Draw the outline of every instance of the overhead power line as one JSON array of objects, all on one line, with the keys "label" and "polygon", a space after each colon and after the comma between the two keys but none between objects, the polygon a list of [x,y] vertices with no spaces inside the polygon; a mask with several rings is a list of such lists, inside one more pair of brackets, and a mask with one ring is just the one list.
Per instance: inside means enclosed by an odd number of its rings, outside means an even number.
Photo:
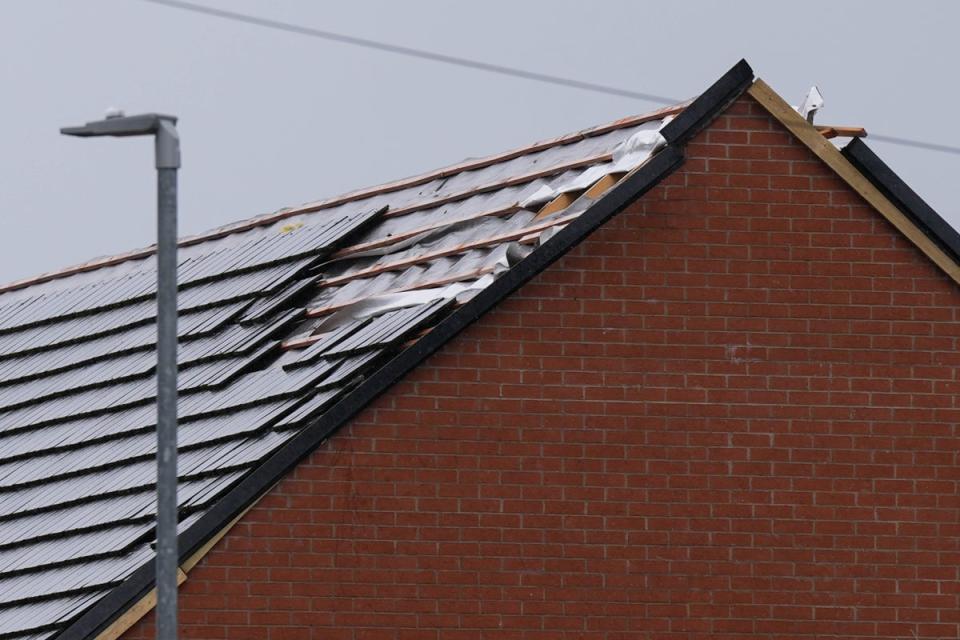
[{"label": "overhead power line", "polygon": [[922,149],[956,154],[960,152],[960,148],[948,145],[939,144],[920,141],[899,137],[876,134],[869,134],[868,137],[872,140]]},{"label": "overhead power line", "polygon": [[[675,98],[641,92],[559,76],[531,71],[450,55],[307,27],[294,24],[206,6],[180,0],[141,0],[157,5],[272,29],[370,49],[518,78],[598,93],[662,104],[675,104],[682,101]],[[960,147],[927,142],[905,138],[875,134],[870,134],[870,138],[877,141],[927,150],[960,155]]]},{"label": "overhead power line", "polygon": [[664,104],[674,104],[681,101],[668,97],[639,92],[593,83],[499,65],[408,47],[390,44],[379,41],[341,34],[214,8],[176,0],[143,0],[151,3],[259,26],[376,50],[509,76],[606,94]]}]

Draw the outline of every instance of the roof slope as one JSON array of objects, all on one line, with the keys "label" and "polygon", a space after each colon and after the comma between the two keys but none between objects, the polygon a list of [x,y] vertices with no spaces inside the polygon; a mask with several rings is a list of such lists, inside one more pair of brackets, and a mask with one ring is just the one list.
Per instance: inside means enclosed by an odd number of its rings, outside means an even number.
[{"label": "roof slope", "polygon": [[[695,102],[447,170],[235,225],[183,243],[180,264],[179,502],[182,558],[191,554],[327,435],[412,366],[679,164],[677,145],[746,87],[753,75],[743,62]],[[155,261],[149,249],[9,286],[0,296],[0,638],[88,637],[141,597],[152,582],[155,465],[154,293]]]}]

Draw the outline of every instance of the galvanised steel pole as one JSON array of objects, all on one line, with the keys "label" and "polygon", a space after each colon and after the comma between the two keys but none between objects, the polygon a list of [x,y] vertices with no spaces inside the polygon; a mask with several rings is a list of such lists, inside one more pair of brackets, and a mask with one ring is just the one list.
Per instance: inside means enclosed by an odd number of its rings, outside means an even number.
[{"label": "galvanised steel pole", "polygon": [[117,111],[103,120],[88,122],[85,126],[61,128],[61,134],[83,137],[110,136],[120,137],[154,135],[158,190],[157,297],[157,500],[156,558],[157,612],[156,637],[160,640],[175,640],[177,636],[177,584],[178,564],[177,531],[178,518],[177,481],[177,174],[180,164],[179,139],[175,117],[158,114],[127,116]]},{"label": "galvanised steel pole", "polygon": [[156,553],[157,599],[156,636],[158,640],[174,640],[177,636],[177,584],[178,562],[177,535],[177,253],[177,182],[179,163],[179,143],[174,125],[168,121],[161,121],[156,132],[156,155],[158,195],[157,276],[157,320],[158,336],[157,350],[157,549]]}]

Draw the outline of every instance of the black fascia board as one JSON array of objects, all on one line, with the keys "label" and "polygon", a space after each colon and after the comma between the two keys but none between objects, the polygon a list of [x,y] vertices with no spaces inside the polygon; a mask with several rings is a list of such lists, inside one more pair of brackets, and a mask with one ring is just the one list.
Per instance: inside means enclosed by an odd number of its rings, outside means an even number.
[{"label": "black fascia board", "polygon": [[842,149],[842,154],[876,187],[932,240],[956,261],[960,264],[960,234],[931,207],[911,188],[860,138],[855,138]]},{"label": "black fascia board", "polygon": [[731,68],[670,122],[659,131],[670,145],[682,145],[704,128],[721,112],[740,96],[754,82],[754,72],[746,60],[742,59]]},{"label": "black fascia board", "polygon": [[[753,80],[752,69],[742,60],[660,131],[669,143],[644,164],[613,187],[586,211],[440,323],[425,336],[396,356],[311,423],[235,485],[190,527],[179,536],[178,543],[181,562],[196,552],[232,520],[284,477],[287,473],[376,398],[505,298],[539,274],[631,203],[653,188],[684,163],[683,144],[704,127],[749,87]],[[155,563],[150,560],[56,635],[56,640],[91,640],[149,592],[155,583]],[[694,110],[692,117],[684,117],[688,110]]]}]

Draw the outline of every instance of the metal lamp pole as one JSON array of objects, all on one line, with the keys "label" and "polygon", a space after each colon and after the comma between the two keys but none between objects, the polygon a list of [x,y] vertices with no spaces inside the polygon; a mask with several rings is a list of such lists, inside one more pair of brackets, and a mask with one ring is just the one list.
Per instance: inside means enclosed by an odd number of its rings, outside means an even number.
[{"label": "metal lamp pole", "polygon": [[61,134],[81,137],[110,136],[120,137],[154,135],[158,190],[157,295],[157,383],[157,541],[156,554],[157,614],[156,637],[160,640],[176,640],[177,634],[177,332],[177,172],[180,167],[179,137],[176,127],[177,117],[159,114],[128,116],[118,113],[100,121],[88,122],[85,126],[61,128]]}]

